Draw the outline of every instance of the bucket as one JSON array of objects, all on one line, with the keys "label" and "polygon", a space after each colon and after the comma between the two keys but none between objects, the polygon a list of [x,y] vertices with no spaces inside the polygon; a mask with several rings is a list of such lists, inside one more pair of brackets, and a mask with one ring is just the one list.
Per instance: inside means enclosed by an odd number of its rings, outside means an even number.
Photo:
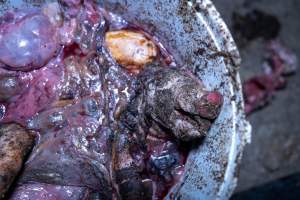
[{"label": "bucket", "polygon": [[[182,64],[190,68],[203,82],[206,87],[210,90],[216,90],[222,93],[224,97],[224,104],[221,113],[211,128],[207,136],[199,147],[191,151],[188,157],[185,172],[181,181],[174,186],[165,199],[197,200],[202,199],[208,200],[223,199],[229,199],[237,184],[238,169],[244,147],[251,140],[251,127],[245,118],[241,84],[238,72],[241,60],[236,46],[228,29],[210,0],[174,0],[170,1],[154,0],[102,0],[98,2],[103,7],[123,16],[129,21],[133,21],[138,23],[155,33]],[[9,0],[5,1],[0,1],[0,11],[16,7],[33,6],[37,6],[46,1],[40,0]]]}]

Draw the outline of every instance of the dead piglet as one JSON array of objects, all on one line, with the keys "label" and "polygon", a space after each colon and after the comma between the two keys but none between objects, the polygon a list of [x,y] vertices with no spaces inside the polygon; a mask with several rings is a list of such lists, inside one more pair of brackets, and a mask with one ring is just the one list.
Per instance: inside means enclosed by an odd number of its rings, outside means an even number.
[{"label": "dead piglet", "polygon": [[34,135],[26,130],[20,126],[16,124],[6,124],[0,126],[0,198],[1,200],[7,191],[17,175],[18,175],[21,168],[23,164],[25,157],[30,151],[33,146],[34,142]]},{"label": "dead piglet", "polygon": [[[215,118],[219,115],[223,102],[223,98],[220,93],[207,91],[199,80],[190,73],[176,69],[163,67],[156,63],[146,65],[144,70],[137,77],[138,82],[136,94],[132,98],[128,106],[126,111],[121,114],[121,121],[128,129],[137,141],[141,141],[147,149],[145,155],[137,155],[142,158],[146,164],[145,170],[150,179],[146,181],[148,186],[139,191],[149,191],[151,186],[151,193],[163,198],[168,189],[172,187],[175,182],[179,181],[183,173],[184,160],[184,156],[180,154],[176,144],[168,141],[173,137],[180,141],[191,141],[205,136]],[[137,184],[141,188],[143,184],[137,182],[141,181],[141,178],[128,179],[126,182],[126,173],[132,173],[128,177],[136,177],[138,173],[131,167],[126,166],[120,169],[120,174],[125,173],[123,179],[127,186],[122,192],[130,191],[128,188],[132,183],[132,189]],[[120,151],[120,157],[127,161],[130,154],[133,164],[137,160],[132,151],[134,144],[129,144],[131,151]],[[137,187],[134,193],[128,195],[139,195]],[[119,163],[128,163],[124,161]],[[119,183],[121,189],[122,184]]]},{"label": "dead piglet", "polygon": [[[141,86],[137,96],[132,102],[135,105],[130,107],[135,110],[128,112],[132,114],[131,118],[141,123],[145,122],[156,129],[160,127],[171,131],[172,133],[178,140],[189,141],[205,136],[210,127],[213,120],[219,115],[223,101],[221,94],[217,92],[212,92],[206,91],[204,87],[199,80],[191,75],[178,69],[168,68],[163,68],[153,65],[149,65],[145,71],[140,76]],[[158,133],[162,133],[165,131],[158,131]]]}]

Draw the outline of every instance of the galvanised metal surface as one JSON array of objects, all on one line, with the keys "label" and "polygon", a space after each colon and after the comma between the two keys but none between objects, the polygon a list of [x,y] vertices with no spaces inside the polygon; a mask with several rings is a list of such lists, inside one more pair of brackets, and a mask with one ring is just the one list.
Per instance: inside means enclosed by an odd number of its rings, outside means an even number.
[{"label": "galvanised metal surface", "polygon": [[[208,89],[220,91],[224,96],[224,105],[221,113],[208,134],[199,147],[191,152],[188,158],[185,173],[181,182],[176,185],[168,195],[167,199],[179,199],[194,200],[203,199],[207,200],[212,199],[228,199],[236,186],[238,168],[244,146],[246,143],[250,142],[250,137],[251,127],[245,119],[240,79],[238,72],[240,64],[240,57],[236,46],[226,26],[210,0],[192,0],[190,1],[182,0],[100,0],[99,5],[123,16],[128,20],[137,23],[159,37],[167,47],[175,56],[180,63],[189,68],[200,78]],[[33,5],[38,5],[46,1],[40,0],[18,0],[8,1],[0,1],[1,9],[4,10],[8,8]]]}]

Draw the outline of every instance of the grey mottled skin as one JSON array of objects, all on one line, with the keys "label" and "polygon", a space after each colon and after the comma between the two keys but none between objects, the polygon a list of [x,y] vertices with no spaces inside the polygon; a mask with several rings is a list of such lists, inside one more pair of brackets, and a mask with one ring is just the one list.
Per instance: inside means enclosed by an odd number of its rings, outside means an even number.
[{"label": "grey mottled skin", "polygon": [[[160,67],[156,64],[151,65],[148,65],[144,72],[143,71],[139,78],[139,85],[136,94],[128,108],[128,113],[125,112],[124,121],[130,128],[139,129],[140,125],[149,129],[151,128],[155,130],[159,133],[165,133],[159,128],[163,128],[169,130],[173,136],[182,141],[189,141],[205,136],[211,125],[211,123],[219,114],[223,101],[222,96],[217,92],[207,92],[201,82],[194,76],[188,72],[177,69]],[[160,138],[165,137],[164,135],[155,135]]]}]

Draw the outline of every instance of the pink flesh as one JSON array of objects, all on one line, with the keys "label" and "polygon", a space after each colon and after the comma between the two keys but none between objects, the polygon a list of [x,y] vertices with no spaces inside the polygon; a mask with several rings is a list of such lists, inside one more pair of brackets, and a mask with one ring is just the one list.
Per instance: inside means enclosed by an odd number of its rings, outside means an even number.
[{"label": "pink flesh", "polygon": [[47,67],[28,73],[19,73],[20,79],[24,80],[26,87],[23,92],[16,96],[13,101],[8,104],[6,114],[2,122],[12,122],[14,121],[25,125],[26,121],[37,113],[46,108],[54,101],[57,99],[57,89],[61,79],[62,75],[62,69],[60,65],[53,60],[53,63],[49,63]]}]

